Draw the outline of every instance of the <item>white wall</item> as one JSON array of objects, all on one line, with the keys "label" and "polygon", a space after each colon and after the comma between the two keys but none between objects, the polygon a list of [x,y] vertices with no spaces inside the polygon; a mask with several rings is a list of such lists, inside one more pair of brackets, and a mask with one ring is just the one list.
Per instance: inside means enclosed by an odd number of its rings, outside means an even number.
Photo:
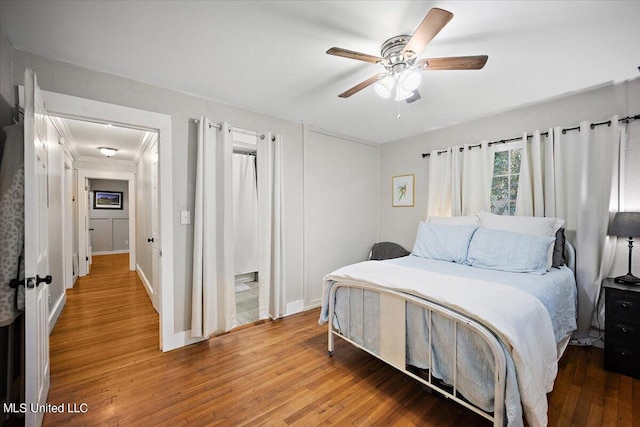
[{"label": "white wall", "polygon": [[[545,130],[553,126],[573,126],[584,120],[603,121],[615,114],[623,117],[640,113],[640,78],[619,84],[609,84],[579,93],[568,94],[548,101],[515,109],[475,120],[436,130],[401,140],[381,145],[380,198],[380,239],[398,242],[410,250],[413,245],[418,222],[426,217],[427,197],[428,159],[423,159],[421,153],[467,143],[476,143],[483,140],[497,140],[520,136],[525,131],[530,132],[537,129]],[[625,190],[626,210],[640,210],[640,159],[640,120],[629,124],[629,142],[626,154]],[[391,197],[391,176],[411,173],[416,175],[415,192],[415,208],[392,208],[390,203]],[[613,275],[626,273],[627,245],[620,238]],[[640,271],[640,257],[636,253],[634,271]]]},{"label": "white wall", "polygon": [[320,304],[323,276],[347,264],[365,260],[373,243],[377,242],[378,215],[379,149],[378,145],[327,134],[320,131],[305,127],[304,138],[304,206],[305,260],[305,305],[308,307]]},{"label": "white wall", "polygon": [[[121,180],[90,179],[90,190],[92,193],[92,204],[90,207],[89,212],[91,227],[95,229],[91,232],[92,240],[92,252],[121,252],[129,250],[129,238],[128,233],[129,223],[129,205],[128,182]],[[123,193],[123,209],[93,209],[93,200],[96,191],[114,191]],[[104,242],[101,246],[95,243]]]},{"label": "white wall", "polygon": [[216,122],[224,120],[235,127],[282,134],[284,142],[285,207],[287,220],[285,227],[287,303],[303,300],[303,234],[302,187],[303,176],[302,145],[302,128],[300,124],[244,110],[194,96],[181,93],[31,54],[14,48],[13,53],[13,85],[23,84],[24,68],[35,69],[40,87],[45,90],[171,115],[173,149],[171,155],[173,170],[173,194],[167,195],[172,198],[174,229],[174,279],[172,286],[175,291],[174,332],[178,333],[189,329],[191,318],[191,284],[193,232],[192,225],[181,225],[179,219],[180,211],[186,210],[193,211],[195,192],[196,126],[193,119],[205,116]]}]

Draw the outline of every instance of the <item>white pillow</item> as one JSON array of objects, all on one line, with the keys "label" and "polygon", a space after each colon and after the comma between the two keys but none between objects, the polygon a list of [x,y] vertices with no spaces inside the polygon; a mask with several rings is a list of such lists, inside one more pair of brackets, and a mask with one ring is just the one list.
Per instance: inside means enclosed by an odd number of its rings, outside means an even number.
[{"label": "white pillow", "polygon": [[480,225],[480,218],[476,215],[472,216],[463,216],[445,217],[441,217],[433,216],[428,218],[427,223],[431,224],[452,225]]},{"label": "white pillow", "polygon": [[[565,221],[559,218],[547,217],[517,216],[498,215],[482,211],[479,212],[480,224],[484,227],[490,229],[507,231],[535,236],[539,236],[556,237],[557,230],[563,226]],[[549,270],[553,264],[553,245],[548,251],[547,269]]]},{"label": "white pillow", "polygon": [[412,254],[421,257],[431,259],[461,263],[466,262],[469,243],[479,225],[454,225],[428,224],[420,221]]},{"label": "white pillow", "polygon": [[558,218],[546,217],[514,216],[498,215],[482,211],[479,213],[480,223],[483,227],[490,229],[509,231],[517,233],[539,236],[555,237],[557,230],[563,226],[565,221]]},{"label": "white pillow", "polygon": [[510,272],[544,274],[547,270],[547,257],[549,248],[552,247],[556,237],[542,236],[537,236],[479,227],[472,237],[468,251],[467,264],[476,267]]}]

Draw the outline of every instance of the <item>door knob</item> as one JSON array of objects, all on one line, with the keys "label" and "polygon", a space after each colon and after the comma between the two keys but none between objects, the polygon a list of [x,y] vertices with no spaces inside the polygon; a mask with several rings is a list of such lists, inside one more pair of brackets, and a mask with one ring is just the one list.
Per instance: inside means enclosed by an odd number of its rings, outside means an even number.
[{"label": "door knob", "polygon": [[154,238],[148,238],[147,241],[151,243],[154,242]]},{"label": "door knob", "polygon": [[41,278],[38,274],[36,277],[36,286],[39,286],[41,283],[50,284],[52,283],[52,276],[50,275],[48,275],[43,278]]}]

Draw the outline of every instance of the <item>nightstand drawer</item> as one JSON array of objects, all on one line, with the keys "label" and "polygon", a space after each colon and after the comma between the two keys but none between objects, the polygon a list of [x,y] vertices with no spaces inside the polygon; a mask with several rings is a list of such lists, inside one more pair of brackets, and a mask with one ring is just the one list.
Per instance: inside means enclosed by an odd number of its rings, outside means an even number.
[{"label": "nightstand drawer", "polygon": [[640,345],[624,345],[608,341],[607,339],[605,347],[605,369],[621,373],[640,379]]},{"label": "nightstand drawer", "polygon": [[621,319],[607,319],[606,328],[606,338],[611,341],[634,344],[640,345],[640,323],[636,322],[633,322]]},{"label": "nightstand drawer", "polygon": [[640,321],[640,295],[636,293],[627,292],[616,289],[607,289],[606,299],[607,297],[607,314],[612,320],[625,319],[633,321]]}]

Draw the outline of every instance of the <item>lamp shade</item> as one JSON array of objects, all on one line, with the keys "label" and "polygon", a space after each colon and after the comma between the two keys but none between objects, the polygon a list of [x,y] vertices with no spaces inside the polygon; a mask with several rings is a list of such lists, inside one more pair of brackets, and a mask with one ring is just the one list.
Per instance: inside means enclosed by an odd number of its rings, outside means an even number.
[{"label": "lamp shade", "polygon": [[626,237],[640,237],[640,212],[617,212],[614,217],[614,218],[609,227],[608,234],[613,236]]}]

